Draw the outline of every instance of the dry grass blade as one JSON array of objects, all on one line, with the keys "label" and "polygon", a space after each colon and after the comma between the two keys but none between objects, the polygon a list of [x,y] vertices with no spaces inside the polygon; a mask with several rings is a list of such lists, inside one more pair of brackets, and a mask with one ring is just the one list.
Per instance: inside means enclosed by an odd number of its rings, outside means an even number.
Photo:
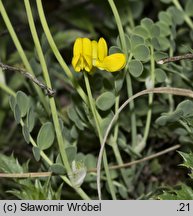
[{"label": "dry grass blade", "polygon": [[33,178],[44,177],[48,177],[52,176],[52,172],[32,172],[28,173],[0,173],[0,178]]}]

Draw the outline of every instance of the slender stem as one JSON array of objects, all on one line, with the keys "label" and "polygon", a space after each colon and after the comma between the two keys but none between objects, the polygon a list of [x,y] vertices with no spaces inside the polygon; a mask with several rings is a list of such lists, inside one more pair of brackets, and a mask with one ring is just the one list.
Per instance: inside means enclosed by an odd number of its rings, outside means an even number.
[{"label": "slender stem", "polygon": [[[34,73],[30,64],[22,47],[20,42],[18,38],[10,21],[3,4],[2,1],[3,0],[0,0],[0,12],[6,25],[12,39],[15,45],[22,60],[28,72],[29,71],[34,77]],[[37,85],[33,84],[36,91],[44,107],[48,114],[49,114],[49,107],[42,92],[38,87]]]},{"label": "slender stem", "polygon": [[118,11],[115,4],[113,0],[108,0],[109,4],[114,15],[114,16],[117,26],[119,33],[120,38],[122,47],[123,49],[123,51],[128,58],[128,53],[126,43],[124,32],[121,21]]},{"label": "slender stem", "polygon": [[192,134],[192,127],[191,129],[187,122],[183,121],[184,120],[179,120],[179,123],[187,130],[189,134]]},{"label": "slender stem", "polygon": [[[131,120],[131,138],[132,148],[135,148],[137,144],[137,129],[136,120],[135,109],[134,102],[131,102],[130,104]],[[128,64],[131,60],[133,55],[130,52],[130,55],[129,55],[127,64],[124,70],[124,72],[126,76],[127,92],[128,97],[131,97],[133,94],[132,84],[131,77],[128,71]]]},{"label": "slender stem", "polygon": [[[117,142],[118,137],[119,125],[118,123],[117,123],[114,128],[114,131],[112,145],[113,151],[118,164],[119,165],[121,166],[123,163],[123,162],[120,151],[119,150]],[[124,169],[120,169],[121,174],[124,182],[127,187],[129,180],[126,174]],[[117,95],[115,101],[115,113],[116,113],[119,107],[119,101],[120,97],[121,96]]]},{"label": "slender stem", "polygon": [[0,89],[1,89],[10,95],[14,96],[15,97],[16,97],[16,93],[9,87],[1,82],[0,83]]},{"label": "slender stem", "polygon": [[[49,75],[48,70],[44,56],[40,43],[37,33],[30,5],[29,0],[24,0],[25,5],[28,19],[29,24],[31,32],[34,42],[37,52],[40,62],[43,72],[44,77],[48,88],[52,89],[51,83]],[[60,126],[58,117],[57,112],[55,100],[54,98],[49,98],[50,105],[51,109],[51,112],[54,124],[56,135],[60,152],[63,163],[67,171],[67,173],[70,177],[71,172],[71,168],[68,159],[65,149],[65,142],[63,138],[61,128]]]},{"label": "slender stem", "polygon": [[184,17],[185,21],[192,30],[193,28],[193,23],[191,19],[184,11],[178,0],[172,0],[173,4],[181,11],[183,12]]},{"label": "slender stem", "polygon": [[[114,15],[114,16],[117,26],[119,33],[120,39],[124,54],[125,54],[128,60],[129,61],[130,61],[132,57],[130,54],[129,60],[128,57],[128,53],[127,48],[124,31],[123,28],[119,14],[115,4],[113,0],[108,0],[109,4]],[[137,139],[137,133],[136,118],[134,110],[135,109],[133,100],[130,104],[131,118],[131,128],[132,146],[135,147],[137,143],[136,137]],[[127,65],[124,69],[124,74],[126,74],[127,92],[127,93],[130,98],[133,94],[132,84],[130,74],[128,73],[128,69]],[[117,146],[115,146],[114,149],[115,156],[119,162],[120,163],[122,163],[122,159],[119,151]],[[121,172],[125,182],[128,182],[128,180],[125,174],[124,175],[124,170],[121,170]],[[130,20],[132,25],[134,24],[132,19],[131,19]],[[101,195],[99,193],[99,199]],[[116,131],[116,127],[115,125],[115,129]],[[131,15],[130,17],[131,18]],[[127,183],[126,184],[127,186]]]},{"label": "slender stem", "polygon": [[[169,111],[169,112],[173,112],[174,108],[174,102],[173,95],[169,94],[168,96],[169,108],[170,106]],[[168,74],[168,75],[165,82],[166,82],[166,85],[167,87],[171,87],[171,78],[172,78],[171,74]],[[169,55],[170,57],[173,56],[174,51],[172,45],[169,50]],[[174,37],[170,36],[170,40],[174,39],[172,38]]]},{"label": "slender stem", "polygon": [[[134,102],[131,102],[130,104],[131,120],[131,135],[132,147],[135,148],[137,144],[137,127],[136,122],[135,107]],[[129,73],[128,72],[127,70],[126,75],[126,79],[127,89],[127,93],[128,97],[131,97],[133,95],[132,84],[131,77]]]},{"label": "slender stem", "polygon": [[103,153],[105,146],[106,141],[110,131],[114,123],[117,119],[121,111],[133,100],[143,95],[155,93],[170,94],[181,96],[183,96],[193,98],[193,91],[185,89],[177,88],[160,87],[160,88],[147,89],[139,92],[134,95],[125,101],[120,107],[117,112],[113,117],[106,130],[101,146],[98,158],[97,165],[97,188],[99,199],[101,199],[101,193],[100,180],[101,164]]},{"label": "slender stem", "polygon": [[[51,88],[52,88],[50,79],[49,75],[48,70],[44,56],[40,43],[37,33],[33,18],[33,17],[29,0],[24,0],[27,15],[30,28],[31,32],[34,42],[43,72],[44,78],[48,87]],[[49,99],[51,110],[53,120],[56,134],[59,147],[60,151],[64,166],[65,166],[68,174],[72,171],[71,170],[68,160],[65,150],[65,143],[64,143],[62,134],[58,118],[56,106],[54,98],[49,98]]]},{"label": "slender stem", "polygon": [[65,62],[56,45],[54,41],[48,26],[45,16],[42,4],[42,0],[36,0],[36,2],[40,19],[41,23],[48,41],[49,44],[56,58],[63,69],[68,77],[71,81],[73,86],[77,89],[76,90],[79,94],[85,103],[88,104],[88,99],[86,95],[80,85],[78,84],[69,68]]},{"label": "slender stem", "polygon": [[[84,76],[86,88],[88,96],[89,103],[95,122],[95,123],[97,130],[100,142],[100,144],[102,143],[102,139],[103,139],[100,126],[100,121],[99,123],[97,115],[96,113],[97,111],[94,103],[92,94],[89,82],[88,76],[86,72],[84,72]],[[113,183],[112,182],[108,166],[107,155],[106,156],[106,151],[104,151],[103,158],[104,167],[107,178],[107,180],[109,188],[112,197],[115,201],[116,197]]]},{"label": "slender stem", "polygon": [[[173,112],[174,108],[174,102],[173,95],[170,95],[169,93],[168,98],[169,105],[170,109],[169,107],[169,112]],[[171,78],[171,74],[168,74],[168,77],[165,82],[166,82],[166,86],[169,87],[171,87],[171,80],[170,82]]]},{"label": "slender stem", "polygon": [[[128,60],[129,62],[131,59],[132,55],[130,55],[129,60],[128,57],[128,53],[127,48],[124,31],[123,28],[119,14],[115,4],[113,0],[108,0],[110,6],[114,16],[117,26],[119,33],[120,38],[123,51],[126,56]],[[134,104],[134,103],[133,100],[130,104],[131,118],[131,126],[132,146],[135,147],[137,143],[137,139],[136,141],[137,135],[136,117],[134,110],[135,109]],[[128,72],[128,67],[126,66],[124,70],[124,72],[126,75],[126,79],[127,87],[128,97],[131,97],[133,94],[132,84],[130,75]]]},{"label": "slender stem", "polygon": [[129,14],[128,15],[129,19],[128,17],[130,25],[130,26],[132,30],[135,26],[135,25],[132,12],[131,7],[129,7],[128,10]]},{"label": "slender stem", "polygon": [[84,72],[84,78],[87,92],[88,96],[89,104],[91,111],[95,120],[97,130],[99,137],[100,140],[102,138],[102,134],[101,132],[99,118],[98,118],[96,113],[96,109],[93,98],[92,93],[90,86],[89,80],[88,77],[87,72]]},{"label": "slender stem", "polygon": [[[37,48],[37,53],[39,57],[40,63],[42,67],[43,73],[47,85],[51,90],[51,83],[49,75],[48,70],[44,56],[40,43],[35,26],[31,9],[30,5],[29,0],[24,0],[25,5],[29,23],[32,35],[35,44],[36,50]],[[55,129],[57,139],[60,152],[63,163],[66,169],[69,176],[70,176],[71,172],[72,172],[65,149],[65,142],[63,138],[61,129],[57,113],[56,104],[54,98],[49,98],[50,106]],[[80,189],[76,189],[77,192],[82,194],[78,194],[81,196],[87,199],[89,197],[87,196],[85,197],[85,192],[83,195],[82,192],[84,192]]]},{"label": "slender stem", "polygon": [[[176,71],[176,70],[169,68],[165,67],[163,68],[164,70],[177,75],[183,79],[190,87],[193,87],[193,85],[192,81],[187,78],[186,76],[181,73]],[[176,66],[175,64],[174,66]]]},{"label": "slender stem", "polygon": [[[143,137],[142,142],[136,147],[135,151],[138,153],[139,153],[143,150],[146,145],[146,142],[149,134],[151,122],[152,114],[153,97],[153,94],[149,94],[149,98],[148,103],[149,103],[149,107],[147,115],[146,123]],[[154,88],[155,82],[155,68],[154,53],[153,46],[150,46],[151,54],[151,68],[150,75],[152,84],[152,88]]]}]

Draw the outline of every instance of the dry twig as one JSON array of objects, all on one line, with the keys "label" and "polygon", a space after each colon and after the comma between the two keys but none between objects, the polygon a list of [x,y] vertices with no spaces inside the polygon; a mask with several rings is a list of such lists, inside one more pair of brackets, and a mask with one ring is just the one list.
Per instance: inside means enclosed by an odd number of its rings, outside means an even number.
[{"label": "dry twig", "polygon": [[167,58],[162,59],[158,61],[157,60],[157,64],[163,64],[171,62],[179,61],[185,59],[193,59],[193,54],[192,53],[188,53],[184,55],[175,56]]},{"label": "dry twig", "polygon": [[14,71],[19,72],[27,78],[36,84],[42,89],[46,91],[46,94],[52,97],[54,96],[56,92],[55,90],[50,88],[43,83],[35,77],[33,76],[28,72],[20,68],[14,67],[4,64],[1,61],[0,63],[0,67],[4,70]]}]

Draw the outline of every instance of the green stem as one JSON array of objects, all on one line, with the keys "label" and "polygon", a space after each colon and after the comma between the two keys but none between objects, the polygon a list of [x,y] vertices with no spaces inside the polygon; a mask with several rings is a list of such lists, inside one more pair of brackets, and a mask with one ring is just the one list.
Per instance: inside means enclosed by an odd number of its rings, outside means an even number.
[{"label": "green stem", "polygon": [[[136,120],[135,109],[134,102],[131,102],[129,106],[130,106],[131,118],[131,134],[132,146],[134,149],[137,144],[137,131]],[[126,76],[127,92],[128,97],[131,97],[133,95],[132,84],[131,77],[129,73],[127,71]]]},{"label": "green stem", "polygon": [[[148,98],[149,107],[147,115],[146,123],[143,137],[142,142],[136,147],[135,151],[138,153],[139,153],[143,150],[146,145],[146,144],[150,129],[152,115],[152,111],[153,97],[153,93],[152,93],[150,94],[149,95],[149,100]],[[151,56],[151,67],[150,74],[151,72],[150,76],[152,84],[151,88],[154,88],[155,82],[155,68],[154,53],[153,46],[150,46]]]},{"label": "green stem", "polygon": [[184,120],[179,120],[179,123],[186,129],[189,134],[192,134],[192,129],[187,125],[188,124],[183,121]]},{"label": "green stem", "polygon": [[87,92],[88,96],[89,104],[91,111],[95,120],[97,130],[99,137],[100,140],[102,137],[102,135],[100,127],[100,121],[97,115],[96,107],[95,106],[94,101],[91,90],[89,81],[88,77],[87,72],[84,72],[84,78]]},{"label": "green stem", "polygon": [[[94,118],[100,142],[101,145],[103,139],[101,131],[100,124],[97,114],[97,109],[96,111],[95,103],[94,103],[92,94],[89,81],[88,76],[86,72],[84,72],[84,76],[86,88],[88,96],[88,97],[90,108]],[[117,199],[116,198],[114,187],[113,183],[112,182],[108,166],[107,155],[106,156],[106,151],[104,151],[103,158],[104,167],[107,178],[107,180],[110,192],[113,200]]]},{"label": "green stem", "polygon": [[16,93],[10,88],[6,85],[1,82],[0,83],[0,88],[8,94],[13,96],[16,97]]},{"label": "green stem", "polygon": [[41,23],[48,41],[49,44],[56,58],[63,69],[68,77],[71,81],[72,84],[83,100],[87,105],[88,103],[88,99],[86,95],[80,85],[78,84],[69,68],[65,62],[58,49],[51,34],[51,33],[46,20],[41,0],[36,0],[36,2],[40,19]]},{"label": "green stem", "polygon": [[[42,49],[40,43],[37,33],[33,18],[33,17],[30,5],[29,0],[24,0],[27,15],[30,28],[31,32],[37,52],[39,58],[43,73],[46,84],[49,88],[52,88],[50,79],[46,63]],[[49,99],[51,110],[53,120],[56,134],[59,147],[60,151],[64,166],[65,166],[68,174],[71,172],[70,164],[69,164],[67,156],[65,150],[65,143],[64,143],[62,134],[58,118],[56,106],[54,98],[52,97],[53,98],[49,98]]]},{"label": "green stem", "polygon": [[135,26],[135,25],[132,12],[130,6],[128,9],[128,21],[130,25],[127,25],[125,28],[125,32],[129,34],[129,35],[132,34],[132,30]]},{"label": "green stem", "polygon": [[[170,110],[168,111],[171,112],[174,110],[174,102],[173,95],[170,95],[169,93],[168,98]],[[168,78],[166,80],[166,85],[167,87],[171,87],[171,74],[168,74]],[[173,51],[172,45],[169,50],[169,56],[172,57],[173,55],[174,49]],[[173,39],[171,35],[170,38],[171,41]]]},{"label": "green stem", "polygon": [[135,25],[132,12],[131,8],[129,6],[129,10],[128,8],[129,12],[128,17],[131,29],[132,29],[136,26]]},{"label": "green stem", "polygon": [[185,21],[190,28],[193,29],[193,23],[191,19],[184,11],[178,0],[172,0],[173,3],[176,7],[177,8],[181,11],[183,12]]},{"label": "green stem", "polygon": [[[169,107],[169,112],[173,112],[174,108],[174,99],[172,95],[168,95],[169,106],[170,108]],[[168,74],[168,78],[166,80],[166,85],[167,87],[171,87],[171,74]]]},{"label": "green stem", "polygon": [[[49,75],[48,70],[44,56],[40,43],[37,33],[33,18],[33,17],[29,0],[24,0],[27,15],[30,28],[31,32],[34,42],[37,52],[40,62],[45,80],[46,84],[49,88],[52,88],[50,79]],[[60,126],[58,117],[57,113],[56,104],[54,98],[54,97],[50,98],[49,99],[51,110],[51,112],[54,124],[56,135],[60,152],[63,163],[67,171],[67,173],[69,176],[71,172],[71,168],[68,159],[65,149],[65,143],[63,139],[62,132]],[[76,190],[79,192],[82,190]]]},{"label": "green stem", "polygon": [[[128,54],[126,42],[123,28],[119,14],[117,9],[113,0],[108,0],[110,6],[114,15],[117,26],[119,33],[120,38],[123,51],[127,58],[129,63],[129,60],[130,62],[132,56],[130,55],[128,60],[128,55]],[[133,100],[130,104],[131,118],[131,125],[132,147],[135,147],[137,144],[137,131],[136,120],[136,116],[134,110],[135,108]],[[131,97],[133,94],[132,84],[130,75],[128,72],[128,67],[126,66],[124,70],[124,72],[126,75],[126,79],[127,87],[128,97]],[[128,63],[127,64],[128,66]]]},{"label": "green stem", "polygon": [[177,75],[183,79],[189,86],[193,87],[192,81],[188,79],[185,75],[181,74],[181,73],[169,68],[164,67],[163,69],[169,72]]},{"label": "green stem", "polygon": [[[0,12],[6,25],[12,39],[24,64],[28,72],[30,72],[34,77],[34,73],[28,60],[24,51],[18,38],[10,21],[3,4],[2,1],[3,0],[0,0]],[[33,85],[47,113],[49,114],[49,108],[44,95],[37,85],[33,83]]]},{"label": "green stem", "polygon": [[[135,109],[134,102],[131,102],[129,106],[130,106],[131,118],[131,134],[132,148],[135,148],[137,144],[137,129],[136,120]],[[128,71],[128,64],[131,60],[133,55],[131,54],[130,53],[128,60],[128,62],[125,68],[126,79],[127,89],[127,93],[128,97],[132,97],[133,93],[131,77]]]},{"label": "green stem", "polygon": [[114,15],[114,16],[117,26],[119,33],[120,38],[122,47],[123,49],[123,51],[128,58],[128,53],[126,43],[124,32],[122,25],[122,23],[117,9],[115,4],[113,0],[108,0],[110,6]]},{"label": "green stem", "polygon": [[[119,150],[117,142],[118,136],[119,126],[118,122],[117,122],[114,128],[114,132],[112,144],[113,151],[118,164],[118,165],[122,165],[123,163],[123,162],[120,151]],[[120,170],[122,177],[123,180],[126,186],[128,185],[129,180],[126,174],[124,169],[120,169]],[[119,101],[120,97],[121,96],[117,95],[115,101],[115,114],[119,108]]]}]

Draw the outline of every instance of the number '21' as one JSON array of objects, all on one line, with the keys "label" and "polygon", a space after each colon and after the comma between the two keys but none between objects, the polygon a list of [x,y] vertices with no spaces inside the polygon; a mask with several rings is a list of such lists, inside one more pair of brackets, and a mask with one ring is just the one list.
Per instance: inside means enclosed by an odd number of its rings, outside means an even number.
[{"label": "number '21'", "polygon": [[178,211],[190,211],[190,204],[188,203],[181,203],[179,204],[180,208],[179,207]]}]

